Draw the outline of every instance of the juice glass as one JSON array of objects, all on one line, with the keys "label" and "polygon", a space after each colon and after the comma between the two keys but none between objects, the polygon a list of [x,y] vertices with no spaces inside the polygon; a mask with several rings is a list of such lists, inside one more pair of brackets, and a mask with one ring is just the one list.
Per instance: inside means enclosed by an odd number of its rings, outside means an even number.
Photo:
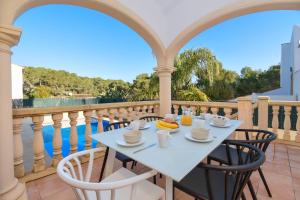
[{"label": "juice glass", "polygon": [[181,124],[187,126],[193,125],[192,124],[192,116],[190,115],[182,115],[181,120]]}]

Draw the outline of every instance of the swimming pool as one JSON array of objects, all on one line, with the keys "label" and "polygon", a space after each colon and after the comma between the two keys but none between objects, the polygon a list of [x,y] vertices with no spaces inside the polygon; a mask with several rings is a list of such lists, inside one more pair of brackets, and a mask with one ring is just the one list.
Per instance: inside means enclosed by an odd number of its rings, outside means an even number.
[{"label": "swimming pool", "polygon": [[[50,155],[48,156],[53,157],[53,146],[52,144],[54,132],[54,128],[52,125],[48,125],[43,127],[42,131],[43,133],[44,145],[46,152]],[[68,128],[61,128],[62,142],[62,153],[63,157],[67,156],[69,154],[70,150],[70,127]],[[85,148],[85,131],[86,125],[79,125],[78,127],[77,125],[78,143],[78,151],[84,150]],[[98,122],[94,122],[92,123],[91,124],[92,130],[92,134],[95,134],[97,131]],[[107,126],[110,123],[107,121],[103,121],[103,127]],[[96,141],[92,141],[92,147],[95,147],[97,143]]]}]

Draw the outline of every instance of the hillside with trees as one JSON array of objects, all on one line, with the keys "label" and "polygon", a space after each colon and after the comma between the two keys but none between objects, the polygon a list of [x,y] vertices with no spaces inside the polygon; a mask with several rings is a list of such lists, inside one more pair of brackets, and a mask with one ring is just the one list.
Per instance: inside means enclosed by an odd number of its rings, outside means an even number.
[{"label": "hillside with trees", "polygon": [[[228,100],[239,96],[248,95],[254,92],[259,93],[278,88],[280,77],[280,65],[269,66],[268,70],[254,70],[250,67],[244,67],[239,74],[235,72],[223,68],[222,64],[210,50],[205,48],[198,48],[196,49],[189,49],[178,55],[175,61],[176,70],[172,75],[172,98],[178,100],[216,101],[223,100]],[[76,74],[61,70],[55,70],[42,67],[24,67],[24,98],[73,97],[79,95],[84,95],[103,98],[116,99],[120,99],[128,101],[137,101],[158,99],[159,85],[159,79],[155,73],[149,74],[141,74],[131,83],[120,80],[112,80],[104,79],[99,77],[95,78],[83,77]]]}]

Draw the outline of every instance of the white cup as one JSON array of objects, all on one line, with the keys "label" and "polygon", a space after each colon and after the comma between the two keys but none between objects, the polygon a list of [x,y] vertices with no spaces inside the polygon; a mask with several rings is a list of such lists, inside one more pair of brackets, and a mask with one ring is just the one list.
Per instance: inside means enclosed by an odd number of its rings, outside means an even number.
[{"label": "white cup", "polygon": [[194,123],[196,128],[203,128],[205,125],[205,120],[195,120]]},{"label": "white cup", "polygon": [[163,130],[159,130],[155,133],[157,133],[158,142],[160,147],[162,148],[166,148],[168,146],[170,137],[171,137],[169,131]]}]

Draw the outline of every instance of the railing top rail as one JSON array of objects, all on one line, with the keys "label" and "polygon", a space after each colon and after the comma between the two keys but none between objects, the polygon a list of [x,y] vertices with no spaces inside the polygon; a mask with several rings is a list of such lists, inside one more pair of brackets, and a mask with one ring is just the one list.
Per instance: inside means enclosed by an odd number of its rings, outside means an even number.
[{"label": "railing top rail", "polygon": [[95,104],[83,105],[61,106],[53,107],[48,107],[42,108],[44,107],[28,108],[21,108],[13,109],[13,116],[16,117],[28,117],[34,115],[41,115],[57,113],[70,112],[86,111],[91,110],[97,110],[106,109],[117,108],[134,107],[139,106],[154,105],[158,105],[160,101],[142,101],[138,102],[130,102],[110,103]]},{"label": "railing top rail", "polygon": [[274,101],[269,101],[269,105],[276,106],[300,106],[300,101],[278,101],[272,100]]},{"label": "railing top rail", "polygon": [[180,105],[197,106],[206,106],[213,107],[230,108],[237,108],[237,105],[239,105],[235,102],[208,102],[192,101],[172,101],[172,104],[175,105]]}]

